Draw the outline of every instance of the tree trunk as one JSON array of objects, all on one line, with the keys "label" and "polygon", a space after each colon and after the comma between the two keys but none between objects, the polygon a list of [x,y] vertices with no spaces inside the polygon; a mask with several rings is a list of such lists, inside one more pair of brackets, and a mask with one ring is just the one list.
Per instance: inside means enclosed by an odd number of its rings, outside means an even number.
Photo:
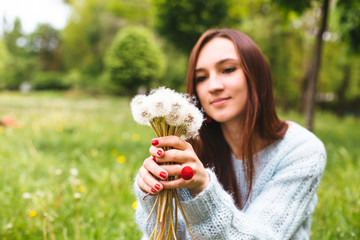
[{"label": "tree trunk", "polygon": [[304,102],[304,111],[306,119],[306,126],[311,132],[313,129],[313,118],[314,113],[315,99],[317,88],[317,83],[318,75],[320,68],[321,64],[322,42],[323,42],[322,37],[326,29],[327,23],[328,14],[329,6],[329,0],[324,0],[321,13],[322,14],[321,21],[321,25],[316,37],[316,43],[314,53],[312,60],[312,64],[309,67],[305,75],[304,83],[306,88]]},{"label": "tree trunk", "polygon": [[337,97],[337,101],[335,109],[337,116],[342,117],[346,116],[345,115],[347,102],[346,104],[346,93],[348,89],[351,75],[351,68],[349,63],[347,63],[343,68],[343,80],[340,86],[337,90],[336,93]]}]

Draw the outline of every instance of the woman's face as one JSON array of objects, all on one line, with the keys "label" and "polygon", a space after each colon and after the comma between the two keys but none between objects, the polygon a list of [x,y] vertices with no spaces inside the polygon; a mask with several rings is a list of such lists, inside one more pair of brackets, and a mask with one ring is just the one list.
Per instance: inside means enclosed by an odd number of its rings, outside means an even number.
[{"label": "woman's face", "polygon": [[248,93],[246,79],[245,75],[241,67],[239,58],[232,40],[218,37],[211,40],[203,46],[199,54],[198,60],[196,65],[195,76],[196,92],[203,108],[208,116],[221,123],[227,123],[233,121],[240,121],[245,108]]}]

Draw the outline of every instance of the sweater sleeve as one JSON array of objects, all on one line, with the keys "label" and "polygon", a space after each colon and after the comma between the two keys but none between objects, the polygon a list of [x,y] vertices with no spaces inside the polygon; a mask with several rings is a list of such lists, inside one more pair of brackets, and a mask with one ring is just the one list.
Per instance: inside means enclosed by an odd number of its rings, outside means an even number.
[{"label": "sweater sleeve", "polygon": [[[150,235],[155,227],[156,221],[156,210],[148,221],[147,220],[155,203],[157,195],[148,195],[146,198],[142,199],[146,192],[142,191],[134,180],[133,190],[136,198],[138,202],[135,214],[135,220],[141,231],[143,233],[142,240],[148,240]],[[177,239],[187,239],[189,234],[186,230],[185,222],[179,210],[179,215],[177,233]],[[179,196],[180,200],[189,199],[191,198],[191,194],[188,190],[184,188],[177,189]]]},{"label": "sweater sleeve", "polygon": [[194,235],[197,240],[207,239],[288,239],[292,237],[299,227],[310,214],[307,210],[312,200],[316,194],[316,190],[320,181],[322,173],[325,167],[326,157],[325,151],[316,152],[308,153],[308,155],[286,161],[278,166],[276,171],[272,177],[264,185],[261,192],[254,198],[253,197],[245,210],[239,210],[235,205],[231,196],[223,188],[212,171],[208,169],[211,181],[207,187],[197,196],[190,200],[182,202],[186,217],[190,224],[191,229]]}]

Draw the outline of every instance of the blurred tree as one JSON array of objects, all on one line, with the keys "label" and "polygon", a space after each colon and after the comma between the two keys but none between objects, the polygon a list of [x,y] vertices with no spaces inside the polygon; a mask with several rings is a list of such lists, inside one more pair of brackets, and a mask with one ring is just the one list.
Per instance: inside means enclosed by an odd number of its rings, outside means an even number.
[{"label": "blurred tree", "polygon": [[139,87],[150,88],[152,83],[154,83],[162,76],[165,64],[164,57],[151,32],[145,28],[137,27],[128,27],[121,30],[115,38],[109,50],[105,60],[108,72],[112,81],[116,84],[118,92],[122,94],[131,95],[135,94]]},{"label": "blurred tree", "polygon": [[20,19],[16,18],[13,25],[6,26],[4,33],[3,40],[5,44],[6,49],[5,53],[5,57],[1,59],[3,65],[6,70],[0,74],[3,82],[2,85],[7,89],[17,90],[22,82],[29,81],[31,78],[32,73],[36,67],[36,63],[29,53],[24,48],[27,42],[26,36],[22,32],[21,22]]},{"label": "blurred tree", "polygon": [[[146,24],[151,15],[150,12],[150,6],[147,0],[91,0],[83,1],[67,0],[65,1],[72,6],[72,14],[67,25],[62,33],[63,52],[65,67],[66,71],[71,75],[68,79],[73,79],[75,83],[82,87],[97,88],[103,72],[105,68],[103,60],[107,50],[119,29],[129,24]],[[74,79],[74,76],[81,76],[80,79]]]},{"label": "blurred tree", "polygon": [[[313,52],[313,55],[307,65],[305,72],[302,88],[302,99],[301,103],[304,103],[303,109],[305,114],[307,127],[309,130],[313,130],[313,118],[315,102],[315,98],[317,89],[318,75],[320,69],[321,63],[321,58],[323,42],[323,35],[326,29],[327,25],[329,10],[329,4],[330,0],[322,0],[320,25],[317,31],[315,44]],[[284,10],[286,14],[290,11],[294,11],[300,14],[304,12],[307,8],[311,7],[312,0],[295,1],[277,0],[272,0],[273,3],[279,6],[279,8]]]},{"label": "blurred tree", "polygon": [[61,41],[59,32],[50,25],[48,24],[40,24],[33,33],[27,36],[26,49],[29,53],[38,57],[39,70],[44,71],[58,71],[62,70],[61,55]]},{"label": "blurred tree", "polygon": [[24,35],[22,32],[22,26],[20,18],[16,18],[12,27],[4,30],[4,40],[7,48],[9,52],[15,56],[19,56],[24,54],[24,51],[22,47],[26,44],[25,40]]},{"label": "blurred tree", "polygon": [[[356,55],[360,55],[360,2],[355,0],[338,0],[337,5],[339,28],[340,36],[343,41],[347,43],[346,59],[341,66],[343,75],[341,83],[336,91],[337,98],[337,103],[335,107],[336,112],[338,116],[343,117],[348,109],[346,106],[348,101],[353,98],[353,102],[357,102],[360,103],[360,94],[359,90],[360,86],[352,84],[352,77],[354,70],[358,71],[358,65],[353,66],[354,62],[356,63]],[[358,94],[354,97],[349,92],[349,87],[352,85],[352,91],[357,90]],[[354,110],[360,111],[360,105],[358,106],[352,106],[354,112]],[[359,77],[357,77],[356,81],[359,82]],[[356,76],[360,76],[359,72]]]},{"label": "blurred tree", "polygon": [[102,57],[104,52],[101,51],[100,42],[102,35],[102,18],[105,13],[104,12],[106,2],[98,0],[79,1],[71,0],[70,3],[73,11],[67,25],[62,33],[63,38],[64,56],[64,62],[66,70],[79,69],[84,75],[91,76],[89,79],[93,79],[102,72],[103,68]]},{"label": "blurred tree", "polygon": [[180,0],[176,1],[170,0],[152,0],[156,11],[155,27],[160,34],[166,38],[182,51],[189,53],[196,41],[203,32],[210,28],[219,27],[230,27],[240,21],[240,16],[235,13],[232,9],[232,4],[230,4],[235,2],[231,0],[213,0],[209,1],[197,0]]}]

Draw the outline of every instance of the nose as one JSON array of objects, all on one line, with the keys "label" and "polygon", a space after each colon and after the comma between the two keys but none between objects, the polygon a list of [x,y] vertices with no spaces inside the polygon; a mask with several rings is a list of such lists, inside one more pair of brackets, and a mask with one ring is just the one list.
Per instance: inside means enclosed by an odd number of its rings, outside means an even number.
[{"label": "nose", "polygon": [[219,91],[224,89],[224,87],[223,83],[217,74],[213,73],[214,74],[210,74],[209,78],[208,91],[210,92],[214,92]]}]

